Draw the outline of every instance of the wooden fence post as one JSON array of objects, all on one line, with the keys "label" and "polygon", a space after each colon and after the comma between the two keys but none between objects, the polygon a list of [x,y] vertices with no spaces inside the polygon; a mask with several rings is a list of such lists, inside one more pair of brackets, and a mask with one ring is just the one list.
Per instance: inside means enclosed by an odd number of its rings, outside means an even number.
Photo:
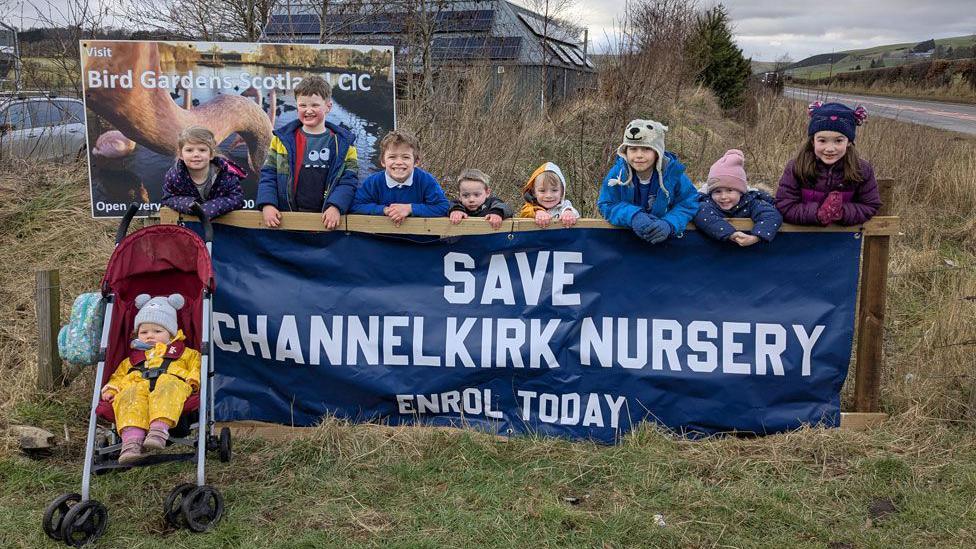
[{"label": "wooden fence post", "polygon": [[[862,264],[859,286],[860,292],[857,319],[856,363],[855,380],[855,412],[880,412],[880,385],[884,359],[883,352],[884,321],[890,240],[888,235],[865,236],[862,251]],[[880,179],[878,184],[882,205],[877,215],[889,215],[891,209],[890,205],[894,181],[890,179]]]},{"label": "wooden fence post", "polygon": [[36,275],[35,308],[37,321],[38,337],[38,357],[37,388],[42,391],[53,391],[60,384],[62,376],[61,363],[57,343],[57,337],[60,326],[60,282],[58,270],[37,270]]}]

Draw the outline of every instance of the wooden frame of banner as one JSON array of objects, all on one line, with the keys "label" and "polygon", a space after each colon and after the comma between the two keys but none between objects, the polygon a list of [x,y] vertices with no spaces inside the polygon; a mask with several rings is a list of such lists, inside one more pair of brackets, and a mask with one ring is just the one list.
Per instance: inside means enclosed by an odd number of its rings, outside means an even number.
[{"label": "wooden frame of banner", "polygon": [[[841,413],[841,428],[864,429],[876,426],[888,417],[880,411],[880,383],[884,360],[883,339],[890,238],[899,234],[899,217],[888,215],[894,179],[878,179],[879,191],[883,205],[876,216],[863,225],[845,227],[834,225],[825,227],[784,224],[780,232],[845,232],[860,233],[864,240],[862,251],[856,321],[854,411]],[[555,223],[546,228],[539,228],[532,219],[506,219],[498,230],[492,229],[482,218],[469,218],[454,226],[447,218],[407,218],[399,227],[383,216],[342,215],[338,230],[363,233],[428,235],[443,237],[560,229],[562,225]],[[320,214],[283,212],[280,228],[266,229],[260,212],[239,210],[224,215],[214,222],[237,227],[278,230],[325,231]],[[620,229],[603,220],[584,218],[577,221],[574,228],[605,229]],[[186,216],[163,207],[160,212],[161,223],[176,224],[182,219],[195,220],[194,216]],[[735,218],[729,220],[736,229],[747,230],[753,228],[751,219]],[[688,230],[695,230],[694,224],[689,224]]]},{"label": "wooden frame of banner", "polygon": [[[395,234],[426,235],[444,237],[563,229],[562,224],[554,223],[544,228],[538,227],[532,219],[509,218],[503,221],[499,229],[492,229],[483,218],[467,218],[455,226],[446,218],[407,218],[400,226],[396,226],[385,216],[346,215],[341,217],[337,230],[378,234]],[[265,228],[260,211],[238,210],[221,216],[216,222],[226,225],[245,228],[275,230],[325,231],[320,214],[308,213],[283,212],[280,226],[273,229]],[[826,227],[807,226],[784,224],[780,232],[845,232],[860,233],[865,236],[890,236],[898,233],[899,218],[891,216],[878,216],[861,225],[846,227],[833,225]],[[601,219],[582,218],[571,228],[602,229],[621,229]],[[181,219],[196,220],[193,216],[183,215],[164,207],[160,213],[161,223],[175,223]],[[747,230],[753,227],[752,219],[734,218],[729,220],[736,229]],[[697,230],[693,224],[689,224],[686,230]]]}]

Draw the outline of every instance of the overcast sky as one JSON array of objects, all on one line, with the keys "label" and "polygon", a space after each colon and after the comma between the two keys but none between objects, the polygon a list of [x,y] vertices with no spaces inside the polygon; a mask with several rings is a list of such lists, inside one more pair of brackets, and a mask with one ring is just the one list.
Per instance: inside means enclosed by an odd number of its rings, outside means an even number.
[{"label": "overcast sky", "polygon": [[[926,39],[976,34],[976,0],[725,0],[724,4],[730,10],[738,43],[746,55],[758,60],[775,60],[786,53],[795,61],[816,54],[904,42],[918,42]],[[604,51],[614,40],[627,0],[568,0],[574,4],[567,18],[588,26],[595,51]],[[0,0],[0,17],[22,28],[29,28],[35,24],[36,17],[20,17],[32,13],[31,6],[41,6],[56,18],[68,6],[84,4],[91,6],[115,5],[117,0]],[[531,6],[543,4],[546,0],[514,0],[519,4]],[[699,5],[710,6],[715,4],[714,0],[699,0]],[[567,0],[549,0],[556,5]]]},{"label": "overcast sky", "polygon": [[[976,0],[841,0],[837,1],[799,0],[725,0],[724,4],[731,14],[737,41],[746,56],[759,60],[774,60],[787,53],[794,61],[816,54],[905,42],[918,42],[926,39],[976,34]],[[596,48],[606,47],[616,33],[627,0],[578,0],[575,8],[580,22],[588,27]],[[700,2],[699,5],[710,6],[718,2]]]}]

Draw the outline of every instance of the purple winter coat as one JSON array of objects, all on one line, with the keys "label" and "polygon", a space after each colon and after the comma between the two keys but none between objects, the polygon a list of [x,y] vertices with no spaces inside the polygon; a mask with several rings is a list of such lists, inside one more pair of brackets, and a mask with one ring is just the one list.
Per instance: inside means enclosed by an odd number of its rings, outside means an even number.
[{"label": "purple winter coat", "polygon": [[192,214],[191,208],[194,202],[200,203],[209,219],[213,219],[228,212],[243,208],[245,198],[239,181],[247,175],[245,170],[232,161],[219,156],[210,161],[218,171],[208,197],[202,197],[192,179],[184,162],[180,158],[167,172],[164,179],[162,204],[184,214]]},{"label": "purple winter coat", "polygon": [[882,204],[880,198],[872,165],[864,160],[860,160],[860,168],[864,181],[860,184],[845,182],[843,172],[843,166],[836,163],[829,167],[818,159],[816,164],[818,174],[816,183],[813,187],[801,186],[794,175],[795,160],[791,160],[784,169],[775,198],[775,204],[787,223],[802,225],[822,225],[817,217],[817,210],[831,191],[840,191],[842,198],[842,217],[836,224],[847,226],[863,224],[875,215]]}]

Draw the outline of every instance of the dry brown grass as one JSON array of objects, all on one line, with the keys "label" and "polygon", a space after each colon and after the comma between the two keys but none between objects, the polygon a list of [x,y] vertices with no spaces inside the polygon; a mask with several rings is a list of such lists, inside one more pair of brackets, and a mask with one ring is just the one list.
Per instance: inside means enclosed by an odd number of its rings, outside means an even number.
[{"label": "dry brown grass", "polygon": [[60,270],[61,288],[61,317],[67,320],[74,296],[96,288],[111,252],[114,227],[109,223],[91,220],[87,187],[87,172],[82,165],[41,165],[23,162],[3,165],[0,177],[0,377],[0,416],[5,417],[12,407],[32,397],[36,391],[36,321],[34,311],[35,270],[55,268]]}]

